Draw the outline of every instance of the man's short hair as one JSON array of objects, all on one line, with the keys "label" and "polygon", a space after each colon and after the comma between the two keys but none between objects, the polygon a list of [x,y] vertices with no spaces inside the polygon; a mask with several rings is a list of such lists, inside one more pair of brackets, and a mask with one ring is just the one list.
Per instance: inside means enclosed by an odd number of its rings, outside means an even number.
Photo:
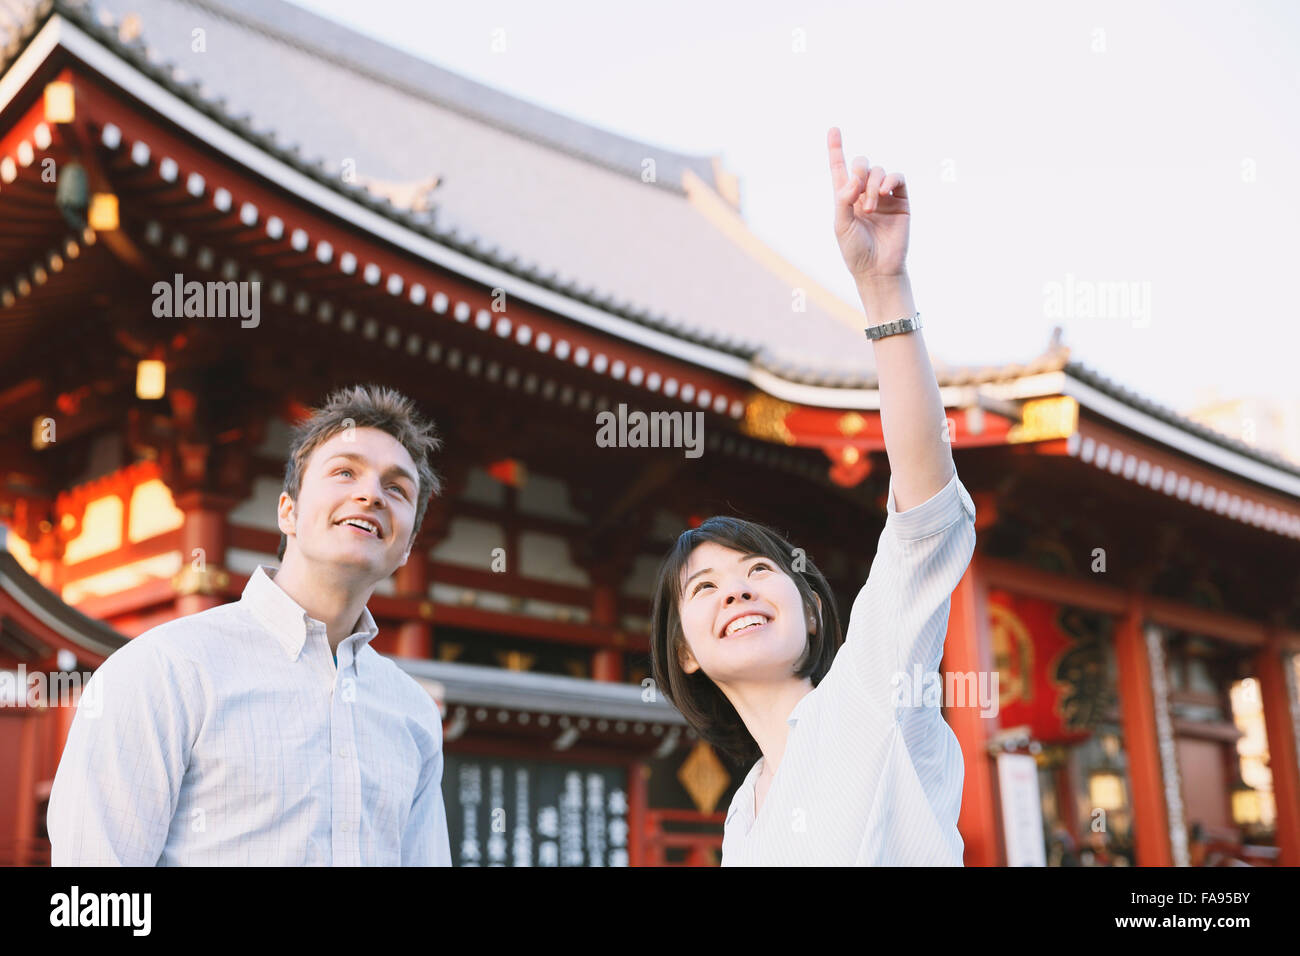
[{"label": "man's short hair", "polygon": [[[441,479],[432,469],[428,458],[442,447],[433,422],[420,416],[412,400],[392,388],[370,385],[356,385],[337,390],[329,395],[324,403],[293,428],[282,490],[296,502],[301,489],[303,475],[313,450],[346,428],[374,427],[392,435],[406,450],[416,465],[419,483],[411,539],[412,543],[421,526],[431,497],[442,493]],[[287,546],[287,538],[282,532],[277,556],[282,562]]]}]

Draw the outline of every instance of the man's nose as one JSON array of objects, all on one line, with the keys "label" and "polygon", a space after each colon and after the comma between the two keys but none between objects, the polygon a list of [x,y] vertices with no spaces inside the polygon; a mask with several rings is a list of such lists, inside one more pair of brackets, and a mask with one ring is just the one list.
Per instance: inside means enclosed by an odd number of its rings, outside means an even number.
[{"label": "man's nose", "polygon": [[369,484],[363,483],[358,485],[355,495],[358,501],[369,502],[378,507],[385,507],[386,505],[382,491],[378,486],[378,481]]}]

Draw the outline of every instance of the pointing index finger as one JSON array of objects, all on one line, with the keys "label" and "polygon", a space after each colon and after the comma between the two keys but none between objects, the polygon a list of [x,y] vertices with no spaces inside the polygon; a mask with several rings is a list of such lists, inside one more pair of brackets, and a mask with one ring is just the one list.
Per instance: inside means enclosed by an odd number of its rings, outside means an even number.
[{"label": "pointing index finger", "polygon": [[840,130],[836,127],[831,127],[828,133],[827,141],[833,189],[837,192],[842,188],[848,178],[842,145]]}]

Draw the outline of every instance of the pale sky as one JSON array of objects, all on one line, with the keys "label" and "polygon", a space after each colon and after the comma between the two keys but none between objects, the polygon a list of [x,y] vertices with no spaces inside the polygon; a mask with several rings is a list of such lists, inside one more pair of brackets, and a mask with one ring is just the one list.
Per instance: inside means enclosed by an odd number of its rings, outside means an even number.
[{"label": "pale sky", "polygon": [[[434,0],[296,0],[297,4],[463,75],[609,130],[690,154],[718,154],[741,182],[742,212],[754,234],[851,303],[858,300],[832,234],[825,134],[831,124],[843,131],[846,153],[906,174],[913,205],[909,271],[931,352],[950,364],[998,364],[1037,356],[1059,323],[1076,358],[1142,394],[1179,409],[1189,407],[1205,391],[1300,401],[1300,122],[1300,4],[1281,0],[1234,5],[1205,2],[770,2],[617,4],[571,0]],[[1131,293],[1131,311],[1081,303],[1059,318],[1050,314],[1066,290]]]}]

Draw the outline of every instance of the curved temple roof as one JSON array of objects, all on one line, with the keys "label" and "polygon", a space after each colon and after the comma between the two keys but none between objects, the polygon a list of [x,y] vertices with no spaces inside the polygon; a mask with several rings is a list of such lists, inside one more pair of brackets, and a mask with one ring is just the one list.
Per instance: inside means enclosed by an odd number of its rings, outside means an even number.
[{"label": "curved temple roof", "polygon": [[52,650],[65,649],[78,653],[83,662],[97,664],[127,642],[128,638],[106,624],[76,610],[26,572],[16,558],[0,545],[0,652],[24,659],[35,659],[48,655]]},{"label": "curved temple roof", "polygon": [[[359,204],[489,266],[603,311],[747,363],[751,381],[780,398],[833,407],[873,407],[876,379],[870,351],[861,348],[860,312],[800,274],[748,232],[736,209],[735,183],[714,158],[676,153],[609,132],[472,81],[279,0],[0,0],[1,58],[9,65],[50,15],[62,15],[171,92],[260,149]],[[1247,473],[1250,461],[1265,465],[1288,485],[1300,474],[1300,465],[1210,429],[1098,375],[1056,342],[1030,361],[985,368],[935,364],[941,386],[962,390],[963,400],[973,404],[977,387],[1020,382],[1045,373],[1043,389],[1060,390],[1067,379],[1085,392],[1113,399],[1151,423],[1171,425],[1194,446],[1197,438],[1233,453]],[[791,336],[790,295],[795,287],[808,292],[807,312],[797,315],[798,336]],[[205,30],[203,53],[191,49],[197,28]],[[648,161],[653,161],[655,177],[642,179]]]}]

